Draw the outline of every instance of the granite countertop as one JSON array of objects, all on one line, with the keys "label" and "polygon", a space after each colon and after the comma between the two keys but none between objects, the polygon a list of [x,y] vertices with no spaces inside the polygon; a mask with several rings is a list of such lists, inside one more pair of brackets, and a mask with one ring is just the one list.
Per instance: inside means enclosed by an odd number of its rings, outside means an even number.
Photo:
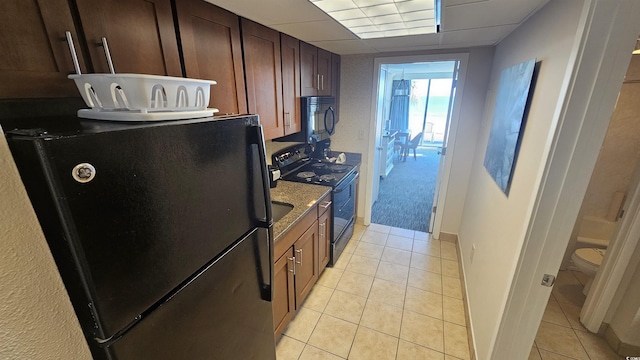
[{"label": "granite countertop", "polygon": [[271,189],[271,201],[293,204],[294,208],[280,220],[274,223],[273,230],[274,242],[279,240],[279,238],[291,228],[296,222],[310,211],[318,202],[323,197],[331,192],[332,187],[302,183],[279,180],[277,186]]}]

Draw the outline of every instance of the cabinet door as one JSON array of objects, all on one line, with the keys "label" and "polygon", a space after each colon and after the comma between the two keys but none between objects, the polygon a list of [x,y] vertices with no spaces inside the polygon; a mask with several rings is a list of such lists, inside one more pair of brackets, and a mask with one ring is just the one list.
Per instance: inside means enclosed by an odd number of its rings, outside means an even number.
[{"label": "cabinet door", "polygon": [[339,122],[340,116],[339,117],[340,87],[340,75],[341,59],[339,55],[331,53],[331,96],[335,97],[336,103],[335,101],[336,107],[336,123]]},{"label": "cabinet door", "polygon": [[318,93],[317,87],[318,81],[317,58],[317,48],[314,46],[301,41],[300,44],[300,65],[301,77],[300,81],[301,85],[301,96],[316,96]]},{"label": "cabinet door", "polygon": [[294,243],[295,271],[296,308],[300,307],[307,295],[309,294],[319,275],[318,271],[319,251],[318,223],[317,221]]},{"label": "cabinet door", "polygon": [[296,133],[301,131],[300,121],[300,67],[299,40],[281,33],[281,55],[282,67],[283,107],[284,129],[285,135]]},{"label": "cabinet door", "polygon": [[273,309],[274,329],[276,339],[280,336],[292,318],[295,311],[295,294],[293,262],[295,260],[293,256],[293,247],[274,263],[273,296],[272,305]]},{"label": "cabinet door", "polygon": [[243,18],[241,22],[242,30],[242,40],[243,44],[248,107],[250,113],[258,114],[264,130],[264,135],[266,140],[284,136],[284,128],[282,105],[282,82],[280,48],[280,34],[276,31]]},{"label": "cabinet door", "polygon": [[182,76],[176,36],[171,5],[171,0],[76,0],[77,6],[88,47],[90,57],[94,72],[99,73],[108,73],[109,69],[101,42],[102,36],[107,38],[116,73],[134,73],[177,76]]},{"label": "cabinet door", "polygon": [[64,97],[80,96],[72,80],[67,79],[67,75],[75,72],[65,37],[65,31],[71,31],[75,41],[82,70],[86,72],[69,6],[67,0],[3,0],[0,15],[2,54],[0,58],[0,99],[17,98]]},{"label": "cabinet door", "polygon": [[324,207],[328,208],[320,216],[318,220],[319,236],[319,269],[318,273],[321,273],[326,266],[330,260],[331,233],[332,223],[332,217],[331,202],[326,200],[319,204],[321,211]]},{"label": "cabinet door", "polygon": [[331,53],[325,50],[317,48],[317,68],[319,81],[318,88],[318,96],[328,96],[332,95],[332,71],[331,67],[332,63],[331,57]]},{"label": "cabinet door", "polygon": [[243,63],[240,37],[239,20],[236,15],[202,0],[178,0],[176,6],[180,37],[185,66],[186,76],[192,78],[213,80],[217,81],[217,85],[212,86],[209,106],[219,109],[219,114],[246,114],[247,110]]}]

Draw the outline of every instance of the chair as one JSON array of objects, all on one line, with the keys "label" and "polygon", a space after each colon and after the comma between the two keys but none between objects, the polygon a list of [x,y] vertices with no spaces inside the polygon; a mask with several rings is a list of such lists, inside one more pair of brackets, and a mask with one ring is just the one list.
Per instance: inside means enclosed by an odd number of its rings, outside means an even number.
[{"label": "chair", "polygon": [[432,143],[433,143],[434,139],[434,123],[430,122],[427,122],[425,125],[424,132],[425,134],[430,136],[430,138],[429,142]]},{"label": "chair", "polygon": [[407,144],[408,144],[409,140],[409,133],[405,131],[401,131],[403,132],[399,132],[395,135],[394,146],[394,152],[398,152],[398,161],[402,159],[405,152],[404,149]]},{"label": "chair", "polygon": [[417,134],[410,142],[405,145],[403,150],[404,156],[404,161],[406,161],[406,158],[409,154],[409,149],[413,149],[414,160],[416,160],[417,159],[416,154],[416,148],[419,146],[423,136],[423,135],[422,131],[421,133]]}]

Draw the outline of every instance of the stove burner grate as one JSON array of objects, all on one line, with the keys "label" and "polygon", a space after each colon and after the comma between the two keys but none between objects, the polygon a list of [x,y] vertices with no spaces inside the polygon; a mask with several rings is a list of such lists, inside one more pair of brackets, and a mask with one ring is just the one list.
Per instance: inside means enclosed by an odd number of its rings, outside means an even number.
[{"label": "stove burner grate", "polygon": [[310,171],[303,171],[305,172],[301,172],[296,175],[299,178],[306,179],[311,178],[317,175],[314,172]]},{"label": "stove burner grate", "polygon": [[351,167],[344,165],[340,165],[336,164],[334,165],[329,165],[328,168],[333,171],[336,172],[346,172]]},{"label": "stove burner grate", "polygon": [[335,175],[331,174],[327,174],[319,176],[320,180],[329,182],[334,181],[337,179]]}]

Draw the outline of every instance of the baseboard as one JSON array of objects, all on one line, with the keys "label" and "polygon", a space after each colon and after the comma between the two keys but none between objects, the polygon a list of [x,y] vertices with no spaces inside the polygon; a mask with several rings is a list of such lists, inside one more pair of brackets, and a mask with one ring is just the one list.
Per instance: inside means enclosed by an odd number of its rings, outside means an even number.
[{"label": "baseboard", "polygon": [[356,217],[355,224],[362,225],[364,225],[364,217]]},{"label": "baseboard", "polygon": [[455,234],[453,234],[441,232],[438,240],[450,242],[457,243],[458,239],[457,235]]},{"label": "baseboard", "polygon": [[442,233],[441,231],[440,236],[440,241],[452,242],[456,244],[456,250],[459,261],[458,260],[460,279],[462,282],[461,286],[462,290],[463,305],[465,310],[465,322],[467,330],[467,334],[471,334],[468,337],[468,343],[470,355],[470,360],[476,360],[477,358],[474,339],[473,330],[471,326],[471,321],[468,301],[466,285],[466,281],[463,263],[457,234]]},{"label": "baseboard", "polygon": [[640,346],[623,343],[619,338],[613,329],[607,324],[603,324],[604,328],[604,337],[613,350],[619,355],[628,357],[629,356],[640,356]]}]

